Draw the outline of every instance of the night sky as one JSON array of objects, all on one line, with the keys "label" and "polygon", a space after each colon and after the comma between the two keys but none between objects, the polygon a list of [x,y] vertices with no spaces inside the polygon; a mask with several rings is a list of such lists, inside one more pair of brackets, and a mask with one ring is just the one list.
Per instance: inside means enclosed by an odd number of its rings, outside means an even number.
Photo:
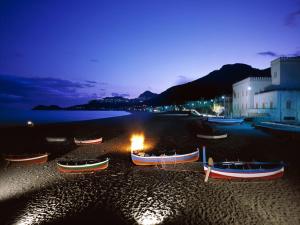
[{"label": "night sky", "polygon": [[158,93],[172,86],[196,79],[226,64],[235,63],[245,63],[258,68],[268,68],[271,60],[279,56],[289,56],[300,55],[300,0],[294,0],[197,0],[193,1],[185,0],[180,1],[172,0],[100,1],[42,0],[18,0],[0,0],[0,108],[26,108],[39,104],[57,104],[63,106],[84,103],[91,99],[113,96],[136,97],[146,89]]}]

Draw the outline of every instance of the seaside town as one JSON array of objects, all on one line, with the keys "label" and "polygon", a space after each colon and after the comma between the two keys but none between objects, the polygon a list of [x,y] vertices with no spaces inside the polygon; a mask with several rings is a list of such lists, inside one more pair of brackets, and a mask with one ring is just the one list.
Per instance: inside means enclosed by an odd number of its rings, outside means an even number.
[{"label": "seaside town", "polygon": [[[198,115],[212,115],[236,117],[257,118],[263,120],[290,123],[300,123],[300,79],[299,75],[300,67],[300,57],[280,57],[270,62],[271,71],[269,76],[263,76],[255,75],[251,76],[232,84],[232,94],[225,94],[208,99],[203,97],[199,99],[186,101],[182,104],[174,104],[153,106],[149,100],[158,96],[148,91],[144,93],[137,98],[133,99],[129,99],[122,97],[106,97],[102,99],[90,101],[88,105],[76,106],[70,107],[67,109],[94,109],[111,110],[113,109],[133,111],[144,111],[156,113],[163,112],[189,111]],[[34,109],[50,109],[52,108],[39,106]]]},{"label": "seaside town", "polygon": [[300,225],[300,46],[300,6],[298,1],[288,0],[274,4],[273,0],[257,1],[198,1],[194,0],[162,1],[117,0],[113,1],[59,1],[12,0],[0,2],[0,221],[0,225],[72,225],[81,224],[130,225],[278,225]]}]

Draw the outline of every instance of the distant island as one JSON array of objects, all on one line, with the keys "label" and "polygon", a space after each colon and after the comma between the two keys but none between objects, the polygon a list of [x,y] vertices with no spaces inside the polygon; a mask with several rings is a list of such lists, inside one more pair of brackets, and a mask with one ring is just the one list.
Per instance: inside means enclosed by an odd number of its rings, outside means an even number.
[{"label": "distant island", "polygon": [[182,104],[187,101],[191,101],[201,99],[211,99],[222,95],[231,96],[232,94],[232,84],[233,84],[248,77],[271,77],[271,72],[270,68],[261,70],[246,64],[237,63],[235,64],[228,64],[223,66],[218,70],[216,70],[194,81],[180,85],[174,86],[159,94],[157,94],[147,91],[141,94],[138,98],[130,99],[122,97],[106,97],[102,99],[91,100],[86,104],[73,106],[64,108],[54,105],[47,106],[39,105],[33,108],[35,110],[130,110],[139,110],[144,109],[149,106],[158,106]]}]

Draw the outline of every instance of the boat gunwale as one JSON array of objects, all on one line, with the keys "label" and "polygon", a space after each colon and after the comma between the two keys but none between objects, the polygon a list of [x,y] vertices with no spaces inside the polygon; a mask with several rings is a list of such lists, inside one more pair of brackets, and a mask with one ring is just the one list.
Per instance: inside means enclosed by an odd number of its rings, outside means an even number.
[{"label": "boat gunwale", "polygon": [[49,142],[63,142],[67,141],[67,138],[65,137],[46,137],[46,141]]},{"label": "boat gunwale", "polygon": [[199,138],[208,139],[220,139],[227,138],[228,136],[228,135],[226,132],[225,134],[217,135],[207,135],[199,134],[195,135]]},{"label": "boat gunwale", "polygon": [[[282,165],[280,166],[268,169],[260,168],[262,169],[241,169],[223,168],[219,168],[212,166],[211,165],[211,170],[214,171],[228,173],[248,174],[255,174],[255,173],[259,174],[273,172],[280,171],[284,171],[284,166]],[[204,165],[204,170],[207,170],[208,168],[208,166],[206,165]]]},{"label": "boat gunwale", "polygon": [[77,165],[64,165],[58,162],[57,161],[57,165],[65,168],[82,168],[95,166],[99,166],[101,165],[109,162],[109,158],[106,159],[106,160],[99,162],[91,164]]},{"label": "boat gunwale", "polygon": [[[4,157],[5,160],[13,162],[19,162],[30,161],[34,160],[48,157],[49,155],[50,154],[46,153],[38,156],[27,158],[9,158],[9,156],[8,157]],[[19,155],[15,155],[13,156],[17,156]],[[13,157],[11,154],[10,156]]]},{"label": "boat gunwale", "polygon": [[171,158],[176,158],[190,156],[198,154],[199,156],[199,150],[193,152],[192,153],[182,154],[169,155],[153,156],[140,156],[135,154],[131,152],[131,156],[132,155],[137,158],[146,159],[144,158],[152,159],[156,159]]},{"label": "boat gunwale", "polygon": [[103,137],[101,137],[96,139],[92,139],[82,140],[76,139],[74,136],[74,143],[77,144],[88,144],[97,143],[101,143],[103,139]]}]

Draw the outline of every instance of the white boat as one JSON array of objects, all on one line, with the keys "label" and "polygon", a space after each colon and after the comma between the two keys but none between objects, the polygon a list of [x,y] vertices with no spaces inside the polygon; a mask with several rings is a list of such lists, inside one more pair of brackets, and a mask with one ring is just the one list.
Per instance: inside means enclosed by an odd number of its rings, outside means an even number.
[{"label": "white boat", "polygon": [[229,136],[227,134],[215,135],[209,135],[197,134],[198,139],[199,138],[206,139],[221,139],[226,138]]},{"label": "white boat", "polygon": [[199,151],[197,148],[197,151],[191,153],[185,154],[164,155],[158,156],[150,156],[140,155],[137,153],[131,152],[131,156],[132,160],[135,165],[150,165],[169,164],[174,164],[192,162],[197,161],[199,158]]},{"label": "white boat", "polygon": [[235,124],[239,124],[243,122],[244,120],[244,118],[234,118],[218,117],[208,117],[207,120],[208,122],[222,124],[226,124],[230,125]]},{"label": "white boat", "polygon": [[66,142],[67,138],[65,137],[46,137],[47,142],[54,143],[59,143]]},{"label": "white boat", "polygon": [[4,159],[9,162],[12,163],[29,164],[36,164],[43,163],[47,162],[49,154],[47,153],[43,153],[41,154],[17,155],[8,155],[4,156]]},{"label": "white boat", "polygon": [[102,137],[95,139],[91,139],[81,140],[74,138],[74,143],[78,145],[94,144],[98,144],[102,143]]},{"label": "white boat", "polygon": [[283,133],[300,133],[300,126],[298,125],[285,124],[281,123],[271,122],[259,122],[254,125],[257,128],[259,128],[271,131],[275,131]]},{"label": "white boat", "polygon": [[269,162],[255,162],[257,161],[249,162],[234,161],[230,162],[213,162],[212,159],[207,162],[206,159],[206,151],[204,146],[203,149],[203,165],[205,173],[207,178],[209,177],[219,179],[274,179],[282,177],[284,172],[284,168],[285,164],[282,162],[277,163]]}]

